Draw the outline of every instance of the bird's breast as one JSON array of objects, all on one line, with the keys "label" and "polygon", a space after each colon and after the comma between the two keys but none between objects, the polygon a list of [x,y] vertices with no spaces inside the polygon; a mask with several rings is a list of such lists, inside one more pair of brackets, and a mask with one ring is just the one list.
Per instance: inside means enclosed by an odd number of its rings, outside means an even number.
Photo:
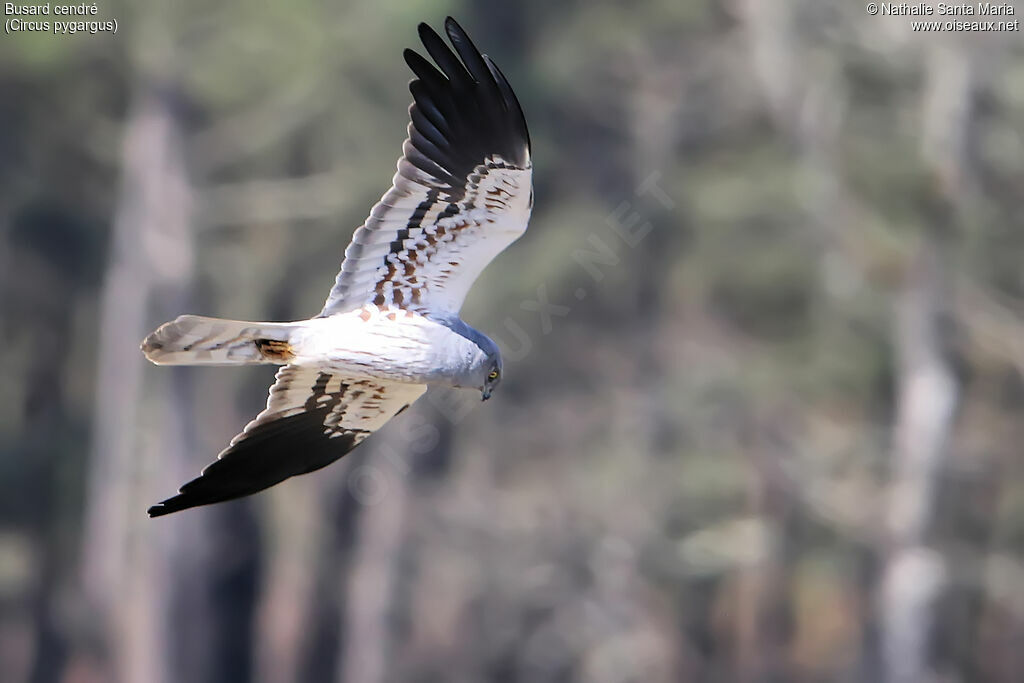
[{"label": "bird's breast", "polygon": [[330,368],[351,377],[365,377],[413,383],[446,383],[444,378],[470,359],[466,357],[472,350],[465,348],[466,340],[445,326],[418,313],[401,309],[390,309],[367,305],[362,308],[328,317],[310,320],[294,344],[297,350],[295,364]]}]

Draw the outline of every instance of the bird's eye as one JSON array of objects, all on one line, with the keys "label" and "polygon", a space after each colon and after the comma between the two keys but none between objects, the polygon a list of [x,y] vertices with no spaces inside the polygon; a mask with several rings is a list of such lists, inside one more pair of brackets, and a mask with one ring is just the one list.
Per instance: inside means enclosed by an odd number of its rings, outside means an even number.
[{"label": "bird's eye", "polygon": [[490,372],[487,378],[491,381],[497,380],[500,374],[499,371],[495,369]]}]

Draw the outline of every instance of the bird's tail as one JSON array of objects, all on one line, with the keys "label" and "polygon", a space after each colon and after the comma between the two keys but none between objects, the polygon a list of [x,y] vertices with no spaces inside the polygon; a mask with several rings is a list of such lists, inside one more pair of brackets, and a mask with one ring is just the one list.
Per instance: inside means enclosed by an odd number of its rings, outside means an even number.
[{"label": "bird's tail", "polygon": [[265,363],[286,364],[295,356],[290,338],[297,328],[294,323],[275,323],[249,322],[188,315],[183,315],[172,321],[163,324],[142,342],[141,349],[150,361],[159,365],[232,365]]}]

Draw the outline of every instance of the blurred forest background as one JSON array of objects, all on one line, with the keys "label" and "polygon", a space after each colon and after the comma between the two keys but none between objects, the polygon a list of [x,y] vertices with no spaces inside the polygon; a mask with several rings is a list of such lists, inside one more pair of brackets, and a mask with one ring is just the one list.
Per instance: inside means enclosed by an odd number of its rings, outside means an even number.
[{"label": "blurred forest background", "polygon": [[[868,16],[862,3],[825,0],[480,1],[137,3],[107,0],[93,19],[118,19],[119,33],[0,35],[0,340],[0,678],[4,683],[546,681],[1021,681],[1024,677],[1024,51],[1019,33],[912,33],[909,18]],[[438,26],[450,12],[507,73],[527,113],[534,144],[536,203],[530,231],[483,274],[463,314],[504,346],[507,378],[493,400],[435,391],[342,462],[249,499],[150,521],[144,511],[196,474],[263,405],[274,369],[162,369],[146,365],[137,345],[147,331],[182,312],[260,320],[304,319],[320,310],[349,238],[393,176],[411,102],[401,48],[417,46],[416,23]]]}]

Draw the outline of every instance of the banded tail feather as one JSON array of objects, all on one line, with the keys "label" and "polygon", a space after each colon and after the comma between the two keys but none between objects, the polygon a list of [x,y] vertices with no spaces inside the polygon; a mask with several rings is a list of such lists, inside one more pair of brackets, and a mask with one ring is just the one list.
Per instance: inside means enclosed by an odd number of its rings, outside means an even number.
[{"label": "banded tail feather", "polygon": [[190,315],[182,315],[172,321],[163,324],[142,342],[141,349],[150,361],[159,365],[228,365],[251,364],[286,364],[295,356],[289,342],[296,328],[294,324],[239,321]]}]

